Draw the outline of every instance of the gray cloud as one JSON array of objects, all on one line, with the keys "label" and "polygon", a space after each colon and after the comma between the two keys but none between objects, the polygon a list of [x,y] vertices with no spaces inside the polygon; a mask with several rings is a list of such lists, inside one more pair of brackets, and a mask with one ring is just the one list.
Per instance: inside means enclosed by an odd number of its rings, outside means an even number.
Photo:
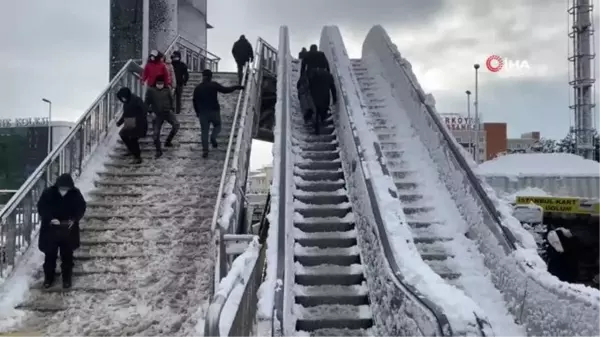
[{"label": "gray cloud", "polygon": [[[516,134],[534,129],[553,137],[559,137],[566,133],[568,123],[567,46],[567,20],[566,5],[563,0],[502,1],[482,0],[380,0],[369,2],[362,0],[311,0],[297,1],[257,0],[209,0],[208,21],[216,27],[208,35],[209,49],[223,58],[222,69],[233,69],[234,64],[230,55],[231,45],[242,33],[252,40],[259,36],[277,46],[279,25],[286,24],[290,28],[292,53],[296,53],[302,46],[318,42],[322,25],[337,24],[340,28],[351,56],[359,58],[363,39],[372,24],[383,24],[404,56],[413,64],[422,84],[435,94],[440,112],[464,112],[464,91],[473,87],[472,63],[483,63],[488,55],[494,54],[544,65],[547,71],[535,75],[511,76],[500,74],[481,73],[481,108],[487,121],[508,121],[511,133]],[[0,70],[5,77],[0,86],[3,105],[1,117],[38,116],[45,114],[45,106],[40,102],[41,96],[54,100],[57,116],[74,121],[87,107],[108,81],[108,2],[104,0],[64,0],[58,1],[36,0],[7,1],[0,13],[0,41],[3,47],[0,51]]]}]

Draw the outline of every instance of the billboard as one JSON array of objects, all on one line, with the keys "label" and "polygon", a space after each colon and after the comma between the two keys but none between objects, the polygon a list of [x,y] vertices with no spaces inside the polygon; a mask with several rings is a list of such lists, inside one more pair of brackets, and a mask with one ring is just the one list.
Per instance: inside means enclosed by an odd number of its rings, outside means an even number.
[{"label": "billboard", "polygon": [[451,130],[474,130],[476,124],[474,118],[465,116],[460,114],[452,114],[439,114],[448,129]]}]

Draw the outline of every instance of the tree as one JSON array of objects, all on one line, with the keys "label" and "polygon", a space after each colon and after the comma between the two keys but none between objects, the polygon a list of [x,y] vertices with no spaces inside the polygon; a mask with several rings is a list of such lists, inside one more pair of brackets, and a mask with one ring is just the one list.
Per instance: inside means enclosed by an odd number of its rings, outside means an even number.
[{"label": "tree", "polygon": [[597,130],[594,131],[593,142],[593,158],[595,161],[600,162],[600,136]]},{"label": "tree", "polygon": [[572,133],[568,133],[567,136],[556,143],[556,151],[554,152],[565,153],[571,153],[571,154],[575,153],[576,146],[575,139]]}]

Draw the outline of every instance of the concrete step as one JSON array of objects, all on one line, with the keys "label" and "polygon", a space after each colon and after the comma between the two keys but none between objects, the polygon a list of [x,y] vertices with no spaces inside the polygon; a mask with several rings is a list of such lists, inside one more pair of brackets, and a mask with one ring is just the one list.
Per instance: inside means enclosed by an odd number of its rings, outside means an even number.
[{"label": "concrete step", "polygon": [[328,305],[310,306],[306,307],[296,304],[293,308],[293,313],[297,316],[296,329],[303,331],[310,331],[319,329],[334,328],[363,329],[372,327],[372,317],[370,307],[367,305],[353,306],[355,305]]},{"label": "concrete step", "polygon": [[299,263],[295,263],[295,282],[304,285],[353,285],[362,283],[365,279],[363,272],[363,268],[361,264],[340,265],[334,264],[322,264],[311,266],[304,266]]},{"label": "concrete step", "polygon": [[306,286],[298,284],[294,285],[294,294],[296,303],[305,306],[316,306],[326,304],[351,305],[369,305],[368,294],[368,289],[364,281],[361,285],[328,285]]},{"label": "concrete step", "polygon": [[340,150],[335,150],[331,151],[299,151],[298,153],[299,157],[313,161],[330,161],[335,160],[340,158],[339,151]]},{"label": "concrete step", "polygon": [[339,232],[304,232],[297,228],[294,228],[294,235],[295,241],[304,247],[312,247],[325,248],[329,247],[340,248],[346,248],[354,246],[357,244],[357,234],[355,230]]},{"label": "concrete step", "polygon": [[311,161],[304,161],[295,163],[295,167],[300,169],[309,170],[337,170],[342,169],[341,160],[338,158],[337,160]]},{"label": "concrete step", "polygon": [[360,262],[359,250],[357,246],[338,248],[328,248],[308,247],[304,247],[297,243],[296,243],[294,248],[295,252],[295,259],[304,266],[313,266],[321,264],[331,264],[344,265],[348,266]]},{"label": "concrete step", "polygon": [[344,179],[344,175],[341,168],[336,169],[332,170],[326,169],[303,169],[298,167],[294,167],[294,175],[298,176],[307,181],[336,181]]},{"label": "concrete step", "polygon": [[330,204],[340,204],[349,202],[347,195],[341,195],[336,194],[332,195],[318,194],[314,195],[302,194],[295,194],[294,197],[297,200],[305,204],[323,205]]},{"label": "concrete step", "polygon": [[341,179],[337,180],[316,181],[304,180],[300,177],[295,177],[300,179],[295,179],[296,188],[302,190],[306,192],[333,192],[343,188],[345,188],[345,181]]}]

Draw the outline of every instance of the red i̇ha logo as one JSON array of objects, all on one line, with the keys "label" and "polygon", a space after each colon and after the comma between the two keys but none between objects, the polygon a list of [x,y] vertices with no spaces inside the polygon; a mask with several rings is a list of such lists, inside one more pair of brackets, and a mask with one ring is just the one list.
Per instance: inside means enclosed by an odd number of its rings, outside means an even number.
[{"label": "red i\u0307ha logo", "polygon": [[486,68],[491,72],[498,72],[503,68],[504,64],[503,58],[497,55],[490,55],[486,60]]}]

